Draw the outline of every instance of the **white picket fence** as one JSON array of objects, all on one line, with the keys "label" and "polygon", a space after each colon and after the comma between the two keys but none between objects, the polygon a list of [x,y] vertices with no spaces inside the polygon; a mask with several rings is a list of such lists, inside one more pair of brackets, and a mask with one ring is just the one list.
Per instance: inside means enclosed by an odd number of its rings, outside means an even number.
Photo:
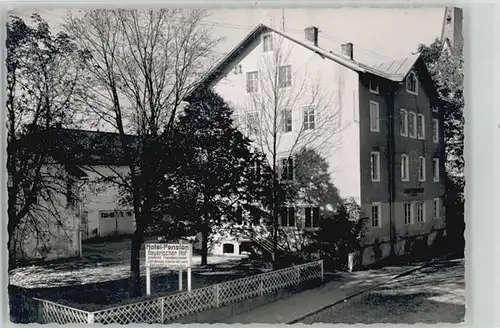
[{"label": "white picket fence", "polygon": [[189,292],[184,292],[112,308],[92,312],[84,311],[50,301],[34,298],[38,303],[38,322],[42,324],[53,323],[63,324],[72,323],[128,324],[149,323],[165,323],[172,322],[183,317],[204,311],[225,306],[232,303],[274,292],[285,288],[323,278],[323,260],[304,264],[213,285],[193,290]]}]

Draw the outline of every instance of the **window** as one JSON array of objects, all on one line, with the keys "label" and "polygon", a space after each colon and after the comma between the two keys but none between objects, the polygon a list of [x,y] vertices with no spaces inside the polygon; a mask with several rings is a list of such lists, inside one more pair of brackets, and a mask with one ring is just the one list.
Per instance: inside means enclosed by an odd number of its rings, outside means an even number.
[{"label": "window", "polygon": [[372,227],[381,227],[381,204],[379,203],[372,203],[371,212],[371,221]]},{"label": "window", "polygon": [[405,109],[401,109],[400,112],[400,132],[401,136],[408,136],[408,113]]},{"label": "window", "polygon": [[440,171],[439,164],[439,158],[434,158],[433,161],[433,181],[435,182],[439,182],[440,176],[439,176]]},{"label": "window", "polygon": [[370,101],[370,130],[374,132],[379,132],[379,103],[374,101]]},{"label": "window", "polygon": [[258,91],[258,72],[256,71],[252,72],[247,72],[246,77],[246,92],[249,93],[253,93]]},{"label": "window", "polygon": [[401,156],[401,180],[404,181],[409,181],[409,160],[408,155],[404,154],[402,155]]},{"label": "window", "polygon": [[283,131],[284,133],[291,132],[292,130],[292,111],[290,110],[284,110],[283,113]]},{"label": "window", "polygon": [[259,126],[259,122],[258,113],[256,112],[249,112],[251,113],[247,113],[246,120],[247,120],[247,124],[248,134],[250,135],[254,135],[257,133]]},{"label": "window", "polygon": [[278,84],[279,88],[281,88],[290,87],[292,83],[292,73],[290,64],[285,66],[283,66],[279,67],[278,76]]},{"label": "window", "polygon": [[303,127],[304,125],[304,130],[314,129],[315,127],[315,106],[307,106],[305,107],[304,108],[304,120]]},{"label": "window", "polygon": [[305,210],[305,227],[308,228],[315,228],[319,227],[319,207],[306,207]]},{"label": "window", "polygon": [[113,210],[111,211],[100,211],[100,218],[107,219],[122,218],[129,218],[133,217],[133,212],[131,211],[126,211],[116,210],[118,211]]},{"label": "window", "polygon": [[414,72],[410,72],[407,77],[406,82],[406,89],[409,93],[416,94],[418,93],[418,83],[416,75]]},{"label": "window", "polygon": [[419,156],[418,159],[418,173],[419,181],[425,181],[426,177],[425,164],[425,157],[421,156]]},{"label": "window", "polygon": [[432,133],[433,137],[432,139],[434,143],[438,143],[439,141],[439,120],[437,119],[433,119],[432,122]]},{"label": "window", "polygon": [[285,181],[293,181],[294,179],[294,161],[292,157],[287,157],[289,158],[282,158],[281,160],[282,174],[282,180]]},{"label": "window", "polygon": [[415,138],[416,136],[417,123],[416,114],[413,112],[409,112],[408,116],[409,118],[409,122],[408,129],[409,135],[411,138]]},{"label": "window", "polygon": [[410,203],[404,203],[404,216],[405,224],[410,224],[413,222],[412,213],[412,204]]},{"label": "window", "polygon": [[281,226],[284,227],[295,227],[295,208],[291,207],[281,207],[280,214],[281,222]]},{"label": "window", "polygon": [[252,163],[252,171],[255,179],[260,179],[261,175],[261,168],[260,164],[258,160],[254,160]]},{"label": "window", "polygon": [[100,214],[100,218],[115,218],[115,211],[101,211]]},{"label": "window", "polygon": [[375,94],[379,94],[379,87],[378,83],[372,80],[370,80],[369,85],[369,90],[370,92]]},{"label": "window", "polygon": [[433,218],[437,219],[440,218],[440,200],[439,198],[435,198],[433,201]]},{"label": "window", "polygon": [[239,125],[239,116],[238,114],[234,114],[232,115],[231,116],[231,117],[233,124],[234,127],[238,127]]},{"label": "window", "polygon": [[424,222],[425,220],[425,203],[422,201],[416,203],[416,221],[419,222]]},{"label": "window", "polygon": [[425,118],[423,114],[418,114],[417,119],[417,135],[418,139],[425,139]]},{"label": "window", "polygon": [[273,38],[271,34],[266,34],[262,36],[263,52],[269,52],[273,50]]},{"label": "window", "polygon": [[371,152],[371,177],[372,181],[380,181],[380,153],[378,152]]},{"label": "window", "polygon": [[438,111],[439,113],[439,107],[437,106],[432,106],[432,111],[437,113]]}]

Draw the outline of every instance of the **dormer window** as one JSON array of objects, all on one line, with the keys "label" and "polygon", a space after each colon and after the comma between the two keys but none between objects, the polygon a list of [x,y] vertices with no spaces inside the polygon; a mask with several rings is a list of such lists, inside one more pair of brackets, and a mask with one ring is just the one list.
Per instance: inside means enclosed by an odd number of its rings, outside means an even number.
[{"label": "dormer window", "polygon": [[369,85],[369,91],[374,94],[379,94],[379,86],[377,82],[372,80],[370,80]]},{"label": "dormer window", "polygon": [[273,38],[271,34],[266,34],[262,36],[262,40],[263,50],[264,53],[269,52],[271,52],[273,49]]},{"label": "dormer window", "polygon": [[415,73],[414,72],[410,72],[407,77],[406,82],[406,88],[407,92],[411,93],[416,95],[418,92],[418,81]]}]

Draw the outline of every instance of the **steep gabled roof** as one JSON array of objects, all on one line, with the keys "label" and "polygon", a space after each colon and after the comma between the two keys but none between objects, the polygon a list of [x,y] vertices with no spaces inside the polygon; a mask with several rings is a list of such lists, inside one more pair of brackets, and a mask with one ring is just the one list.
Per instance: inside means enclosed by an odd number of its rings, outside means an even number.
[{"label": "steep gabled roof", "polygon": [[382,62],[376,65],[371,65],[366,68],[366,70],[375,75],[377,75],[392,81],[397,82],[402,82],[406,77],[417,61],[420,57],[420,54],[417,53],[406,57],[390,61]]},{"label": "steep gabled roof", "polygon": [[198,82],[188,94],[186,98],[188,99],[194,91],[203,86],[211,87],[222,79],[224,70],[236,59],[240,56],[264,33],[272,32],[308,49],[322,57],[333,61],[347,68],[360,73],[369,73],[394,82],[402,82],[420,57],[420,54],[413,54],[407,57],[397,60],[381,63],[377,65],[372,65],[364,64],[335,53],[316,46],[308,42],[299,39],[286,33],[272,28],[263,24],[259,24],[235,47],[214,67]]}]

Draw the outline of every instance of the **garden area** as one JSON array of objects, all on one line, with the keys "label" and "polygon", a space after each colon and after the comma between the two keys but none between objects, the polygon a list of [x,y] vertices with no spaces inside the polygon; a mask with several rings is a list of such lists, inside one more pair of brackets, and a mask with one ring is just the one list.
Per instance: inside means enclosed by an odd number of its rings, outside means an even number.
[{"label": "garden area", "polygon": [[[27,266],[11,270],[9,274],[9,282],[11,292],[18,292],[68,305],[84,310],[91,311],[137,301],[137,298],[129,298],[130,250],[130,240],[125,240],[98,244],[84,244],[83,259],[70,262]],[[244,277],[255,274],[262,273],[264,269],[244,256],[209,256],[207,266],[201,266],[201,257],[194,255],[193,260],[194,266],[192,270],[192,288],[194,289]],[[164,269],[151,269],[151,297],[163,296],[178,292],[178,272]],[[144,291],[146,285],[145,272],[144,245],[141,251],[141,283]],[[183,284],[183,290],[187,290],[187,277],[184,271]],[[139,299],[148,298],[144,296]]]}]

